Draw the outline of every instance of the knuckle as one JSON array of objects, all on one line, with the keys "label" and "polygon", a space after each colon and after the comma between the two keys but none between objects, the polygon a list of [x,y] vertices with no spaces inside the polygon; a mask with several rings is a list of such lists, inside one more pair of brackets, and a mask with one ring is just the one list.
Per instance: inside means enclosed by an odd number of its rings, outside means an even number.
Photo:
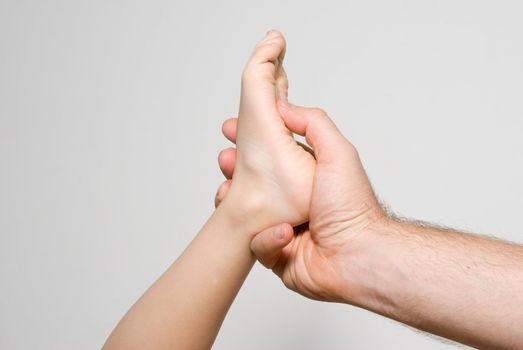
[{"label": "knuckle", "polygon": [[321,117],[326,117],[328,116],[327,112],[323,109],[318,107],[315,107],[312,109],[314,114]]},{"label": "knuckle", "polygon": [[260,262],[263,257],[262,251],[260,248],[260,243],[259,234],[256,234],[251,242],[251,249],[253,253]]},{"label": "knuckle", "polygon": [[349,141],[347,139],[346,144],[347,142],[347,148],[350,153],[354,157],[358,159],[359,159],[359,152],[357,148]]},{"label": "knuckle", "polygon": [[288,274],[284,274],[282,278],[282,281],[286,288],[287,288],[293,291],[297,291],[297,290],[294,283],[292,279]]}]

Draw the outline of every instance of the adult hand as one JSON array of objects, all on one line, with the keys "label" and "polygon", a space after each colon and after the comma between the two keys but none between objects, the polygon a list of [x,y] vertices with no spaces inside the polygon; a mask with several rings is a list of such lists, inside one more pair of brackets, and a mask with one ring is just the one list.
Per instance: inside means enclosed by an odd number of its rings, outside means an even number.
[{"label": "adult hand", "polygon": [[[350,278],[351,252],[355,249],[356,237],[363,235],[375,224],[388,219],[375,196],[355,148],[339,131],[324,111],[320,109],[294,106],[279,100],[278,107],[282,120],[291,132],[304,136],[308,145],[313,149],[316,160],[310,205],[308,212],[308,222],[295,228],[294,235],[292,224],[287,222],[267,229],[255,236],[251,244],[251,249],[262,264],[271,269],[279,276],[287,287],[310,298],[319,300],[352,302],[358,290],[350,289]],[[216,205],[229,196],[229,187],[236,182],[237,160],[235,150],[232,148],[222,151],[219,157],[220,168],[228,180],[219,187],[216,197]],[[224,123],[222,130],[226,138],[233,142],[237,142],[237,119],[231,118]],[[290,164],[292,171],[291,177],[296,181],[301,181],[300,163]],[[273,147],[273,156],[277,157],[279,150]],[[276,197],[273,204],[278,205]]]},{"label": "adult hand", "polygon": [[[431,333],[482,349],[523,349],[522,314],[523,246],[433,226],[423,223],[398,220],[388,216],[378,203],[355,149],[340,133],[325,113],[319,109],[291,106],[282,99],[278,104],[278,109],[285,126],[292,132],[305,136],[315,155],[315,164],[307,223],[294,228],[291,222],[285,221],[262,231],[251,240],[251,249],[262,264],[273,270],[289,288],[313,299],[350,303]],[[238,161],[234,149],[227,149],[219,158],[220,167],[229,180],[219,188],[216,198],[217,205],[230,196],[229,186],[235,186]],[[223,124],[224,135],[233,142],[238,141],[236,119],[230,119]],[[286,175],[300,182],[302,175],[299,164],[288,163],[291,172]],[[271,149],[275,157],[279,157],[277,147]],[[274,197],[274,208],[278,207],[278,198]],[[266,173],[269,179],[274,179],[274,174]]]}]

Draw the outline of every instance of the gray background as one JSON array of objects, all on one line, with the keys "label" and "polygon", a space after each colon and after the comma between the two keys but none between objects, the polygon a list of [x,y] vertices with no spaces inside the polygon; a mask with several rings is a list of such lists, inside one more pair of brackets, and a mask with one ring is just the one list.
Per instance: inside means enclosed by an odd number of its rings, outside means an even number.
[{"label": "gray background", "polygon": [[[521,1],[358,1],[313,3],[273,1],[162,1],[2,1],[0,8],[0,349],[97,349],[127,309],[182,251],[212,211],[215,189],[222,180],[216,161],[217,152],[228,145],[219,133],[222,120],[238,112],[240,73],[255,43],[271,28],[281,29],[289,40],[286,65],[290,81],[290,98],[294,103],[325,108],[360,151],[375,190],[397,212],[413,217],[521,242],[522,168],[523,23]],[[214,349],[379,349],[402,348],[445,349],[454,348],[379,316],[345,305],[312,302],[285,289],[278,279],[258,264],[234,303],[218,337]]]}]

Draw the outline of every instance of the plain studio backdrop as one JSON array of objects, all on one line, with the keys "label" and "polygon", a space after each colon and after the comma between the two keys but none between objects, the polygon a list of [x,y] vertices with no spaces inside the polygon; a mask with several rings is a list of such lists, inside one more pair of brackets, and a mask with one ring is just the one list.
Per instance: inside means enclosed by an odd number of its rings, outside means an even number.
[{"label": "plain studio backdrop", "polygon": [[[256,42],[271,28],[282,30],[288,41],[286,67],[290,81],[290,99],[293,103],[324,108],[359,150],[375,190],[395,211],[407,216],[522,243],[523,175],[523,27],[521,2],[489,1],[255,1],[2,1],[0,8],[0,349],[99,349],[119,319],[188,244],[213,210],[214,192],[223,179],[216,162],[218,152],[229,145],[220,134],[221,121],[238,113],[240,74]],[[213,348],[219,349],[449,349],[455,347],[353,306],[311,301],[286,289],[272,273],[257,264],[234,302]]]}]

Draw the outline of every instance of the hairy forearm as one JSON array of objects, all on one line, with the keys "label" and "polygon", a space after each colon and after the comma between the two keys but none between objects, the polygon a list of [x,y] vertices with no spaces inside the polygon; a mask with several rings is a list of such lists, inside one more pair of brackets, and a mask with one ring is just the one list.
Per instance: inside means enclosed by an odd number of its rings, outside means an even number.
[{"label": "hairy forearm", "polygon": [[371,228],[357,239],[351,259],[355,262],[351,272],[353,287],[352,303],[428,332],[479,348],[506,349],[523,348],[523,246],[415,223],[409,223],[391,219]]},{"label": "hairy forearm", "polygon": [[115,349],[210,349],[227,311],[251,268],[254,262],[249,246],[250,237],[239,224],[229,217],[225,209],[219,207],[184,252],[132,307],[115,329],[104,346],[104,350]]}]

